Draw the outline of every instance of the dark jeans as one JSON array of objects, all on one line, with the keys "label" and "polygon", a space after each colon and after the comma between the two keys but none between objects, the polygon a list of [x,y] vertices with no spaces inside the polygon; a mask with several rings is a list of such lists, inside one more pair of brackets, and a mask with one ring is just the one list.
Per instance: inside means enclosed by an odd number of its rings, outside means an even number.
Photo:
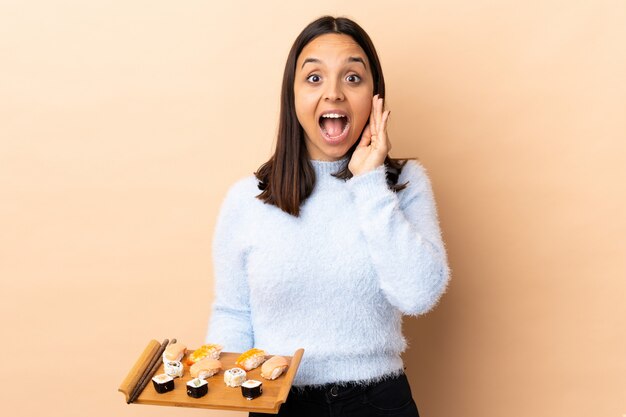
[{"label": "dark jeans", "polygon": [[[315,388],[292,388],[285,403],[280,408],[278,416],[317,417],[358,417],[381,416],[410,417],[419,417],[418,409],[412,397],[408,381],[405,374],[366,386],[360,386],[353,384],[346,386],[338,386],[330,384]],[[277,416],[271,414],[257,413],[250,413],[248,417]]]}]

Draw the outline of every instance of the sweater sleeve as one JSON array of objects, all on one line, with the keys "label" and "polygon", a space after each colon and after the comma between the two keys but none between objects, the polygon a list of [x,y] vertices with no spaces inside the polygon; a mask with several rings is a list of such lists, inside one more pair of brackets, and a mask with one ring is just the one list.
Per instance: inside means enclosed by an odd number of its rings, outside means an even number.
[{"label": "sweater sleeve", "polygon": [[352,178],[347,183],[356,204],[358,221],[368,249],[370,258],[377,273],[381,290],[389,302],[405,314],[416,315],[425,313],[435,305],[446,288],[449,277],[447,258],[439,226],[435,202],[430,182],[423,167],[416,162],[410,161],[403,168],[398,183],[409,182],[405,189],[396,193],[389,189],[386,182],[384,165],[366,173]]},{"label": "sweater sleeve", "polygon": [[241,239],[242,235],[241,230],[243,222],[240,214],[242,202],[241,182],[231,188],[224,201],[219,213],[214,234],[212,251],[215,289],[215,296],[206,339],[207,343],[218,343],[223,345],[226,351],[241,352],[252,348],[254,343],[250,317],[249,294],[246,271],[246,250]]}]

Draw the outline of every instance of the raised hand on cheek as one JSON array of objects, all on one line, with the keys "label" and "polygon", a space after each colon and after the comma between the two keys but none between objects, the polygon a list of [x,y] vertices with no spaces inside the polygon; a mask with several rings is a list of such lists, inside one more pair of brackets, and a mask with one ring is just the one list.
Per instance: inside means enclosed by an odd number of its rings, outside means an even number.
[{"label": "raised hand on cheek", "polygon": [[387,127],[390,111],[388,110],[383,111],[384,104],[383,99],[376,95],[372,98],[372,105],[371,112],[368,124],[365,128],[358,144],[350,160],[348,167],[354,176],[360,175],[370,171],[382,165],[391,148],[391,144],[387,136]]}]

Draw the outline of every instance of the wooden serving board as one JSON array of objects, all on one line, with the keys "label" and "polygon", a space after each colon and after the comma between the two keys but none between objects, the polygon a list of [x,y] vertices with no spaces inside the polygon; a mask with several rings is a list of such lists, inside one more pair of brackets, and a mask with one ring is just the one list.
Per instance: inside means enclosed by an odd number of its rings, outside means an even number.
[{"label": "wooden serving board", "polygon": [[[162,394],[156,392],[151,379],[134,403],[140,404],[216,409],[250,412],[277,413],[280,407],[286,400],[302,357],[304,350],[299,348],[292,356],[285,356],[289,364],[288,371],[275,380],[267,380],[261,377],[261,367],[247,372],[247,379],[253,379],[262,382],[263,394],[252,400],[248,400],[242,396],[241,388],[232,388],[225,385],[224,380],[224,371],[235,367],[235,362],[241,353],[222,352],[220,358],[223,368],[219,373],[208,379],[208,392],[204,397],[196,399],[188,396],[186,383],[192,379],[189,372],[189,367],[185,363],[186,357],[194,350],[187,350],[185,356],[182,361],[184,365],[184,373],[182,378],[174,378],[175,390]],[[147,367],[150,360],[159,349],[160,343],[153,339],[144,351],[120,386],[119,391],[125,394],[127,402],[142,373]],[[155,375],[164,373],[162,360],[160,366]]]}]

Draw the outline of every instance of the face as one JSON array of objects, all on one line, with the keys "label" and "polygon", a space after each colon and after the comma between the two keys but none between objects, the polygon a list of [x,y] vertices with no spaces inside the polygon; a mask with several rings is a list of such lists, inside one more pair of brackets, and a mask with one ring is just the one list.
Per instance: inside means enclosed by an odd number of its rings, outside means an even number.
[{"label": "face", "polygon": [[341,159],[357,141],[370,115],[373,92],[373,79],[368,60],[363,50],[350,36],[341,34],[325,34],[314,39],[304,47],[297,60],[294,85],[296,115],[304,131],[307,149],[312,160],[332,161]]}]

